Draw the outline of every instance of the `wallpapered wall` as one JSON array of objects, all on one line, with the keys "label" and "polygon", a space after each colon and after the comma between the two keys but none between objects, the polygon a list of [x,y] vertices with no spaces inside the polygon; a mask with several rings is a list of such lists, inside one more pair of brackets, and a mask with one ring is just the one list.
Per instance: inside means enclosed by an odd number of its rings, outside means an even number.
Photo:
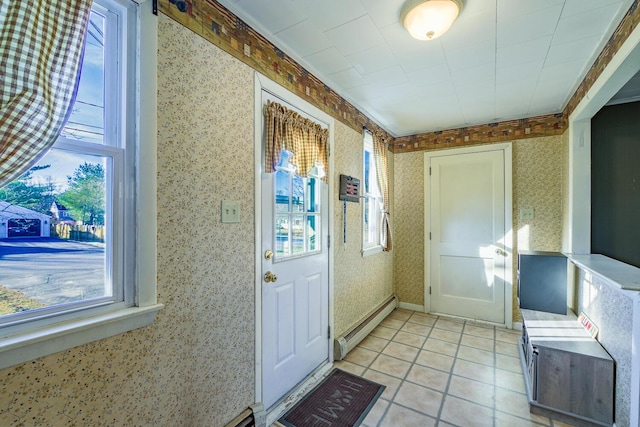
[{"label": "wallpapered wall", "polygon": [[394,282],[395,290],[401,302],[420,305],[424,305],[424,184],[424,152],[394,154],[394,174],[393,178],[395,194],[392,215],[395,235],[394,258]]},{"label": "wallpapered wall", "polygon": [[[158,95],[158,259],[158,298],[165,306],[151,326],[0,371],[0,425],[116,425],[137,426],[224,425],[254,401],[254,190],[253,167],[254,133],[254,70],[164,15],[159,15]],[[350,204],[347,251],[335,244],[335,315],[337,332],[344,331],[392,293],[392,254],[379,254],[363,259],[360,255],[361,221],[358,204]],[[336,172],[361,176],[362,135],[337,122],[336,135]],[[236,224],[221,224],[220,202],[226,198],[241,202],[241,222]],[[335,236],[342,236],[342,221],[336,220]]]},{"label": "wallpapered wall", "polygon": [[[346,246],[343,242],[343,202],[335,200],[334,209],[334,230],[332,241],[334,257],[335,329],[337,338],[365,317],[371,310],[393,294],[393,252],[383,252],[362,258],[361,254],[362,240],[362,203],[347,202],[347,236]],[[334,159],[335,164],[334,189],[336,200],[338,194],[340,173],[362,179],[363,175],[362,155],[363,145],[363,135],[336,121]],[[389,154],[391,174],[393,172],[393,155]]]},{"label": "wallpapered wall", "polygon": [[[561,250],[563,218],[563,194],[564,142],[566,138],[560,135],[513,141],[513,226],[516,231],[513,254],[517,254],[517,248],[534,250],[557,251]],[[419,152],[395,154],[395,172],[394,176],[395,188],[394,211],[396,238],[398,242],[395,248],[394,273],[395,289],[402,302],[420,305],[424,305],[424,280],[425,274],[423,262],[424,252],[424,237],[422,232],[424,225],[424,154]],[[534,221],[523,221],[518,219],[519,208],[534,208]],[[513,321],[521,320],[516,299],[516,292],[513,294]],[[516,256],[513,260],[514,275],[516,270]]]}]

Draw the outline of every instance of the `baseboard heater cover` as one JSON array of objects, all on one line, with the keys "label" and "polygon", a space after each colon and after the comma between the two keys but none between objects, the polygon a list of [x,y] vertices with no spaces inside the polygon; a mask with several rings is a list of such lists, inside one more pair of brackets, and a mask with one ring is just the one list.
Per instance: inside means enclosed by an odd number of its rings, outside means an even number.
[{"label": "baseboard heater cover", "polygon": [[354,348],[374,329],[398,306],[398,301],[396,296],[392,296],[381,305],[376,309],[359,324],[340,337],[335,339],[334,346],[334,360],[337,361],[341,360]]},{"label": "baseboard heater cover", "polygon": [[263,405],[259,403],[252,405],[235,418],[229,423],[224,427],[266,427],[266,413],[265,409]]}]

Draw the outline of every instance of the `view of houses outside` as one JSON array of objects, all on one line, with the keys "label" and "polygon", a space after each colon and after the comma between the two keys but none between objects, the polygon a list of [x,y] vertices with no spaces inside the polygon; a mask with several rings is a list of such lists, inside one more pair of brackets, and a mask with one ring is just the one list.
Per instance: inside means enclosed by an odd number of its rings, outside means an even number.
[{"label": "view of houses outside", "polygon": [[[110,295],[110,287],[106,286],[105,225],[106,206],[107,158],[99,155],[86,155],[53,147],[37,164],[19,178],[0,189],[0,323],[11,314]],[[70,116],[61,135],[62,139],[98,144],[104,144],[105,76],[104,53],[105,17],[92,10],[87,36],[77,97]]]}]

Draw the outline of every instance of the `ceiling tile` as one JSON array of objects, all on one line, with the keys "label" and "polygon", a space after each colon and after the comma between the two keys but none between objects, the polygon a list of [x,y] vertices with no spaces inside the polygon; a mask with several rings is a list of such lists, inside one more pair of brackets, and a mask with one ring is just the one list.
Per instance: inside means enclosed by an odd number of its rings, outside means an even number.
[{"label": "ceiling tile", "polygon": [[[498,48],[521,43],[551,35],[554,33],[562,10],[562,4],[560,3],[553,6],[527,14],[510,17],[501,17],[499,9],[497,32],[497,44]],[[510,2],[521,4],[525,2],[509,0]],[[526,2],[527,3],[536,3],[534,2]]]},{"label": "ceiling tile", "polygon": [[553,44],[562,44],[591,37],[597,35],[603,35],[609,27],[617,13],[617,9],[608,7],[595,9],[579,14],[560,19],[558,23],[558,27],[554,36]]},{"label": "ceiling tile", "polygon": [[286,39],[286,45],[295,52],[299,56],[304,57],[321,51],[331,47],[331,43],[324,35],[313,28],[314,24],[306,20],[285,29],[274,35],[284,42]]},{"label": "ceiling tile", "polygon": [[398,64],[395,65],[372,73],[369,73],[363,76],[366,80],[372,83],[382,85],[389,86],[393,86],[402,83],[409,82],[406,76]]},{"label": "ceiling tile", "polygon": [[329,77],[338,87],[338,89],[348,89],[366,84],[369,82],[359,73],[354,68],[350,68],[345,70],[329,75]]},{"label": "ceiling tile", "polygon": [[381,30],[381,33],[391,50],[393,54],[402,67],[404,71],[408,73],[421,69],[445,63],[445,59],[441,43],[439,39],[425,42],[414,39],[400,26],[391,26]]},{"label": "ceiling tile", "polygon": [[443,64],[432,67],[422,68],[422,69],[408,73],[407,72],[407,77],[409,81],[419,84],[436,84],[447,81],[450,81],[451,75],[449,68],[446,64]]},{"label": "ceiling tile", "polygon": [[508,66],[496,67],[496,81],[497,85],[509,84],[514,82],[519,83],[523,81],[537,81],[544,64],[544,59],[540,59],[540,60]]},{"label": "ceiling tile", "polygon": [[550,49],[547,58],[545,62],[545,66],[551,66],[568,62],[579,60],[583,63],[590,62],[590,59],[595,55],[595,47],[598,46],[603,36],[599,35],[590,38],[577,40],[576,41],[560,44],[554,44]]},{"label": "ceiling tile", "polygon": [[405,0],[368,0],[361,2],[378,28],[382,28],[399,22],[401,9],[401,8]]},{"label": "ceiling tile", "polygon": [[[348,22],[363,16],[367,13],[360,1],[330,0],[324,0],[320,1],[314,0],[295,0],[296,6],[306,11],[310,19],[316,26],[322,32],[335,28]],[[286,14],[289,10],[281,8],[280,12]],[[340,13],[334,12],[339,9]]]},{"label": "ceiling tile", "polygon": [[476,67],[480,64],[485,64],[489,62],[495,65],[496,55],[495,45],[493,41],[487,42],[472,43],[473,46],[468,49],[449,50],[445,50],[445,56],[448,65],[454,75],[457,71]]},{"label": "ceiling tile", "polygon": [[[488,41],[493,45],[495,38],[495,30],[496,14],[495,10],[490,10],[486,12],[474,15],[468,14],[464,10],[462,15],[456,20],[451,28],[443,35],[439,38],[445,49],[463,49],[468,47],[470,43],[478,43]],[[470,34],[474,37],[469,37]]]},{"label": "ceiling tile", "polygon": [[452,71],[453,81],[456,87],[479,83],[495,79],[495,63],[493,62],[486,63],[459,70]]},{"label": "ceiling tile", "polygon": [[623,2],[622,0],[566,0],[565,3],[562,14],[562,18],[567,17],[574,15],[583,13],[590,10],[605,7],[616,10],[619,9]]},{"label": "ceiling tile", "polygon": [[383,45],[373,47],[351,55],[346,56],[346,58],[358,72],[364,75],[372,73],[394,66],[398,65],[395,57],[387,45],[383,43]]},{"label": "ceiling tile", "polygon": [[353,101],[360,103],[369,102],[380,99],[384,92],[381,91],[379,86],[371,83],[366,83],[366,84],[352,88],[349,92]]},{"label": "ceiling tile", "polygon": [[[307,11],[298,7],[297,3],[290,0],[275,0],[266,2],[251,0],[239,0],[229,7],[232,11],[236,8],[239,7],[254,17],[253,20],[257,20],[260,26],[267,30],[272,34],[279,32],[304,20],[307,18]],[[224,5],[230,0],[220,2]],[[285,8],[288,13],[281,13]],[[252,23],[248,22],[249,26]]]},{"label": "ceiling tile", "polygon": [[332,74],[350,68],[352,65],[339,50],[334,47],[329,48],[303,58],[307,61],[317,70],[321,70],[326,74]]},{"label": "ceiling tile", "polygon": [[498,48],[496,62],[498,69],[507,66],[512,66],[524,63],[527,63],[538,60],[544,60],[549,50],[552,39],[551,35],[531,40],[522,43],[514,44]]},{"label": "ceiling tile", "polygon": [[498,20],[501,22],[507,22],[517,17],[534,14],[545,9],[554,8],[562,8],[566,0],[545,0],[525,1],[503,0],[497,0],[498,10]]},{"label": "ceiling tile", "polygon": [[363,16],[352,21],[323,33],[344,55],[348,55],[368,49],[377,45],[382,45],[384,41],[380,33],[369,16]]}]

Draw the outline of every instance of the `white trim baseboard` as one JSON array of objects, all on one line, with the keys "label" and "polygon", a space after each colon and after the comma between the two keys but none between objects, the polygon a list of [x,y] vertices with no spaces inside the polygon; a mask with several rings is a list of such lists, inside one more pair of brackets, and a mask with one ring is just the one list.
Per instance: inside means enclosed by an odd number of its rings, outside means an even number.
[{"label": "white trim baseboard", "polygon": [[420,312],[424,313],[425,311],[425,306],[423,305],[414,304],[410,303],[403,302],[399,302],[399,308],[404,309]]}]

